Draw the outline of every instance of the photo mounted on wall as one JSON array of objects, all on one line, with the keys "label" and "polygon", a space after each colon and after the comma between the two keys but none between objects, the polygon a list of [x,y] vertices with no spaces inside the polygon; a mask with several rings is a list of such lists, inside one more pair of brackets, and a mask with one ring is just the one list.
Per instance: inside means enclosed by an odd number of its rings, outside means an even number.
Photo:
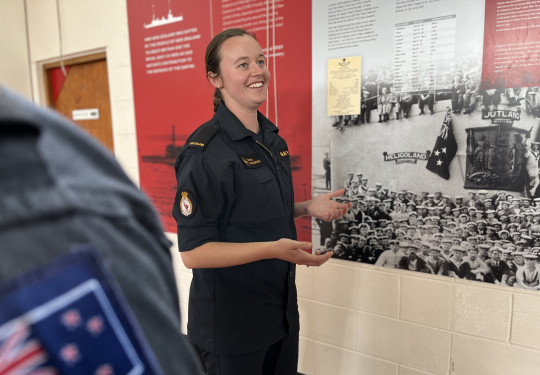
[{"label": "photo mounted on wall", "polygon": [[[354,203],[346,217],[331,222],[313,221],[313,249],[333,253],[333,258],[518,288],[540,290],[540,219],[539,138],[538,129],[540,113],[540,48],[533,41],[540,39],[540,30],[525,19],[508,16],[518,12],[509,5],[497,13],[499,0],[480,2],[442,0],[426,2],[400,2],[391,12],[370,1],[366,9],[355,6],[354,2],[329,0],[314,3],[313,54],[313,130],[312,183],[314,196],[343,187],[345,194],[340,200]],[[361,55],[361,96],[359,113],[327,115],[327,61]],[[364,26],[358,28],[348,27],[358,21]]]}]

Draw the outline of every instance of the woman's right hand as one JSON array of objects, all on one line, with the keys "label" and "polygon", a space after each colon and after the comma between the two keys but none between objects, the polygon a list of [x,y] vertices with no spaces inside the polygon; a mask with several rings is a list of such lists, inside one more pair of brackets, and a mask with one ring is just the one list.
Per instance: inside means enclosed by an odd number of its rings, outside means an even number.
[{"label": "woman's right hand", "polygon": [[321,255],[318,250],[315,254],[311,254],[312,244],[313,243],[297,241],[283,238],[274,242],[272,257],[300,265],[315,266],[319,266],[325,263],[333,255],[332,250]]}]

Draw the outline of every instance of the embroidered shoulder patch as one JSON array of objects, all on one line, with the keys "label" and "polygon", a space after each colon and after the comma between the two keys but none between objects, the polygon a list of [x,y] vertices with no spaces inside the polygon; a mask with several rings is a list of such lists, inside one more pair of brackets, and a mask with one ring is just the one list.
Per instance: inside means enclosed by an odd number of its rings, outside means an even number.
[{"label": "embroidered shoulder patch", "polygon": [[190,140],[187,145],[188,148],[193,148],[200,149],[202,152],[206,147],[207,145],[217,132],[219,129],[219,127],[210,125],[201,128]]},{"label": "embroidered shoulder patch", "polygon": [[196,209],[196,201],[194,195],[188,191],[183,191],[180,193],[179,200],[179,208],[181,213],[186,217],[190,217],[195,213]]},{"label": "embroidered shoulder patch", "polygon": [[240,157],[246,168],[257,168],[262,167],[263,164],[262,161],[257,153],[253,153],[255,154],[245,155],[240,155]]}]

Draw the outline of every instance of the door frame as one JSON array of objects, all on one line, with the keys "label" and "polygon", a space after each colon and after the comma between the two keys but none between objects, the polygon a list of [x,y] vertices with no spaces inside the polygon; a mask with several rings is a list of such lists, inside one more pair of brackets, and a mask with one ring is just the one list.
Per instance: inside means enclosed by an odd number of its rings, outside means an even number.
[{"label": "door frame", "polygon": [[[49,85],[47,71],[52,68],[57,68],[62,65],[61,60],[64,64],[66,66],[95,61],[105,59],[107,63],[107,58],[105,49],[100,49],[98,50],[88,51],[65,56],[63,59],[57,58],[51,60],[43,61],[38,64],[39,79],[43,101],[45,105],[49,108],[53,106],[53,99],[52,90]],[[110,91],[110,85],[109,87],[109,93]]]}]

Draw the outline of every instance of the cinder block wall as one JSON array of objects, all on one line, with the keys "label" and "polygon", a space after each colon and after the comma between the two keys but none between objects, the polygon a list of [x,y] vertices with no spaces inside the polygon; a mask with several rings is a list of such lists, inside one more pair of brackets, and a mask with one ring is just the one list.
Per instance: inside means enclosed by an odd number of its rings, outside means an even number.
[{"label": "cinder block wall", "polygon": [[484,374],[519,374],[538,373],[540,366],[540,295],[536,292],[488,285],[481,283],[427,275],[406,271],[389,269],[331,259],[328,264],[318,268],[299,267],[297,275],[301,316],[301,370],[309,375],[336,374],[382,374],[386,375],[439,374],[479,375]]}]

